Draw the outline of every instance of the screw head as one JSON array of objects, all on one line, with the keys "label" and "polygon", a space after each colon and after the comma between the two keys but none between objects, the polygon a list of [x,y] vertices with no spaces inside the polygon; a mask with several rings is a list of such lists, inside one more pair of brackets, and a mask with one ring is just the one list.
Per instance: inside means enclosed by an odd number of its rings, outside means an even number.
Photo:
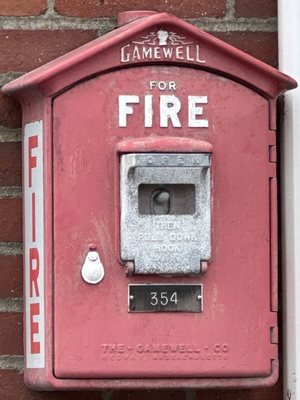
[{"label": "screw head", "polygon": [[88,259],[91,261],[96,261],[98,259],[98,255],[96,251],[90,251],[88,254]]}]

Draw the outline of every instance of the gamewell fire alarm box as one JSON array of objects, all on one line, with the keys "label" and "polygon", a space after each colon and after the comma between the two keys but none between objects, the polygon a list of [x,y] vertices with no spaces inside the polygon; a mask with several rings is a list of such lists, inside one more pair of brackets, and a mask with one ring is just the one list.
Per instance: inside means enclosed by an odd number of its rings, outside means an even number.
[{"label": "gamewell fire alarm box", "polygon": [[28,385],[39,390],[91,388],[198,387],[272,385],[278,377],[277,256],[276,99],[282,92],[296,86],[296,82],[274,69],[171,15],[147,12],[133,12],[120,15],[120,28],[4,86],[4,92],[15,95],[23,105],[25,325],[25,378]]}]

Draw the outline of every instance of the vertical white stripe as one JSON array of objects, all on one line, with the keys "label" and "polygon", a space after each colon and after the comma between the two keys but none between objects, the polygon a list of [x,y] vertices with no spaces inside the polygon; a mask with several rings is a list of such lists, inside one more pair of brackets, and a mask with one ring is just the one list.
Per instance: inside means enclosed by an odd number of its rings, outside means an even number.
[{"label": "vertical white stripe", "polygon": [[[45,332],[44,309],[44,232],[43,177],[43,121],[36,121],[25,125],[23,150],[24,154],[24,218],[25,230],[24,247],[25,269],[25,300],[26,304],[25,331],[26,353],[26,368],[45,368]],[[39,256],[39,273],[37,281],[38,293],[34,289],[30,295],[30,264],[29,255],[32,248],[37,249]],[[37,147],[32,148],[31,153],[31,157],[35,157],[36,162],[36,166],[30,169],[29,166],[29,138],[37,136]],[[31,321],[30,308],[32,304],[38,304],[40,313],[33,317],[33,323],[38,325],[36,325],[38,332],[32,336],[31,331]],[[32,193],[35,193],[36,205],[35,225],[36,233],[34,242],[32,235]],[[31,340],[40,345],[40,351],[37,353],[31,353]],[[30,172],[32,177],[31,187],[29,187],[29,176]]]}]

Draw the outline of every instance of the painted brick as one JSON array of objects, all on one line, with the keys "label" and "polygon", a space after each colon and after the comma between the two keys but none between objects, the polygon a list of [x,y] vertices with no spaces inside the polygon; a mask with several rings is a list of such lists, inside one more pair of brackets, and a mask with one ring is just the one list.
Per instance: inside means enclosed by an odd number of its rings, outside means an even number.
[{"label": "painted brick", "polygon": [[0,54],[5,54],[5,57],[0,57],[0,72],[15,71],[28,71],[40,66],[62,55],[67,52],[80,46],[96,38],[98,33],[94,31],[68,30],[65,31],[61,30],[52,31],[42,30],[29,31],[13,30],[0,31]]},{"label": "painted brick", "polygon": [[0,255],[0,298],[8,298],[21,297],[22,295],[23,282],[22,265],[22,255],[15,256],[9,255]]},{"label": "painted brick", "polygon": [[277,17],[277,0],[235,0],[235,16],[238,17]]},{"label": "painted brick", "polygon": [[138,2],[134,0],[130,0],[123,2],[115,0],[111,1],[83,0],[85,1],[76,0],[72,1],[66,0],[56,0],[55,5],[56,12],[62,15],[81,17],[89,17],[93,18],[98,17],[116,17],[119,12],[134,10],[153,10],[161,12],[168,12],[176,15],[182,18],[189,17],[195,18],[204,16],[215,17],[220,17],[225,15],[226,9],[226,0],[174,0],[170,1],[160,0],[154,2],[150,0],[141,0]]},{"label": "painted brick", "polygon": [[23,330],[22,326],[23,326],[22,322],[23,314],[21,313],[14,313],[4,312],[0,314],[0,354],[7,355],[11,354],[16,355],[23,354],[23,345],[22,334]]},{"label": "painted brick", "polygon": [[32,1],[24,0],[0,0],[0,15],[5,16],[28,16],[32,15],[32,16],[44,14],[47,9],[47,0],[30,0]]},{"label": "painted brick", "polygon": [[20,198],[2,198],[0,201],[0,227],[1,225],[0,234],[0,242],[18,242],[22,241],[22,202]]},{"label": "painted brick", "polygon": [[[9,128],[18,128],[22,127],[22,117],[21,106],[13,97],[4,95],[0,91],[0,124]],[[0,42],[0,46],[1,48],[1,44]],[[0,59],[0,63],[1,65],[1,61]],[[4,58],[3,56],[2,59]]]},{"label": "painted brick", "polygon": [[273,66],[277,66],[278,59],[277,44],[277,33],[273,32],[239,32],[217,33],[214,32],[213,35],[230,44],[265,62]]},{"label": "painted brick", "polygon": [[6,143],[0,143],[0,186],[20,186],[22,181],[22,146],[20,142],[8,142]]}]

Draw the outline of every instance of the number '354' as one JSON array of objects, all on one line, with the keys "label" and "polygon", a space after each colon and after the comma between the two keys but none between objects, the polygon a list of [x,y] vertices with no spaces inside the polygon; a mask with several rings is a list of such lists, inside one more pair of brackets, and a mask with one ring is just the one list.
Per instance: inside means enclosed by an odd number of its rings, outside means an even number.
[{"label": "number '354'", "polygon": [[173,292],[172,294],[168,294],[167,292],[150,292],[151,299],[150,300],[150,304],[153,306],[155,306],[159,304],[162,306],[165,306],[170,303],[174,303],[176,305],[178,301],[177,292]]}]

